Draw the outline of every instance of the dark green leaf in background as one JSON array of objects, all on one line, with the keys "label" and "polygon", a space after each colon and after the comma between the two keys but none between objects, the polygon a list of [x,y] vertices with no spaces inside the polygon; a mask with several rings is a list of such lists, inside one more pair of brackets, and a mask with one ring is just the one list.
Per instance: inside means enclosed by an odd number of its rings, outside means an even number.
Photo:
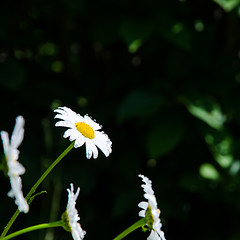
[{"label": "dark green leaf in background", "polygon": [[149,92],[142,90],[134,90],[128,94],[122,102],[119,108],[118,115],[118,120],[121,121],[133,118],[141,117],[145,117],[153,114],[157,112],[163,105],[165,101],[164,98],[159,95],[154,94],[150,94]]},{"label": "dark green leaf in background", "polygon": [[9,89],[13,91],[18,89],[18,88],[22,86],[26,79],[26,72],[24,68],[22,67],[20,63],[14,60],[8,60],[8,61],[0,63],[0,85],[4,86],[4,87]]},{"label": "dark green leaf in background", "polygon": [[149,155],[152,158],[157,158],[162,156],[168,153],[174,149],[179,143],[183,136],[185,126],[183,121],[181,117],[176,114],[173,114],[169,115],[164,115],[159,119],[157,124],[152,127],[148,136],[147,141],[147,147]]}]

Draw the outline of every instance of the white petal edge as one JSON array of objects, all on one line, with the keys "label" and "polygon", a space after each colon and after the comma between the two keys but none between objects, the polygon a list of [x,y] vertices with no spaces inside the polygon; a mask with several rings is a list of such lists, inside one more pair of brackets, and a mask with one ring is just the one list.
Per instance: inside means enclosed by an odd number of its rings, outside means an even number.
[{"label": "white petal edge", "polygon": [[146,211],[145,210],[141,210],[139,213],[140,218],[141,217],[145,217],[145,213]]},{"label": "white petal edge", "polygon": [[8,196],[12,198],[15,198],[15,202],[18,207],[19,211],[22,212],[27,213],[29,211],[29,207],[26,200],[23,196],[22,189],[22,182],[20,177],[18,176],[11,176],[10,179],[11,186],[11,190],[8,192]]},{"label": "white petal edge", "polygon": [[157,233],[153,230],[152,230],[148,238],[146,239],[149,240],[161,240],[161,239]]},{"label": "white petal edge", "polygon": [[9,134],[5,131],[1,131],[1,136],[3,144],[3,148],[5,155],[7,154],[9,147],[10,143],[9,142]]},{"label": "white petal edge", "polygon": [[76,140],[75,139],[74,148],[76,148],[81,147],[85,142],[85,138],[82,136],[78,136]]},{"label": "white petal edge", "polygon": [[11,141],[11,146],[15,148],[18,148],[21,143],[22,143],[24,136],[24,127],[25,121],[23,117],[22,116],[18,116],[17,118],[16,116],[16,121],[12,134],[11,139],[10,143]]},{"label": "white petal edge", "polygon": [[65,120],[67,121],[60,121],[56,122],[55,126],[58,127],[66,127],[73,128],[76,126],[72,123],[74,122],[69,121]]},{"label": "white petal edge", "polygon": [[92,127],[94,131],[95,130],[96,131],[101,129],[103,127],[101,125],[97,123],[93,120],[92,119],[92,118],[87,115],[85,115],[84,118],[84,122]]},{"label": "white petal edge", "polygon": [[60,113],[56,115],[55,118],[59,118],[64,120],[68,120],[77,123],[75,122],[84,121],[84,119],[81,115],[76,113],[69,108],[67,107],[59,107],[59,108],[54,110],[54,112]]},{"label": "white petal edge", "polygon": [[147,210],[148,206],[148,203],[143,201],[139,203],[138,206],[139,207],[145,210]]},{"label": "white petal edge", "polygon": [[70,141],[72,141],[78,138],[79,136],[78,132],[77,131],[77,130],[71,128],[65,131],[63,136],[64,138],[68,138],[69,136]]},{"label": "white petal edge", "polygon": [[93,140],[97,147],[103,152],[106,157],[108,157],[112,151],[111,146],[112,146],[112,142],[111,141],[108,137],[104,132],[101,132],[95,131],[95,138]]},{"label": "white petal edge", "polygon": [[86,155],[89,160],[92,156],[93,154],[93,157],[95,160],[98,156],[98,152],[97,148],[93,142],[93,141],[87,138],[86,139]]}]

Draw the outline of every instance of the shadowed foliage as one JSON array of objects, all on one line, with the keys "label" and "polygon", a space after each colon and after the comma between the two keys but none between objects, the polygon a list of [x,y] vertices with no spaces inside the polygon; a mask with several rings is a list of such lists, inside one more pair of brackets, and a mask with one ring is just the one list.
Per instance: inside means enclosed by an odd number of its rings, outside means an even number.
[{"label": "shadowed foliage", "polygon": [[[72,150],[46,179],[38,191],[46,190],[48,194],[41,194],[34,199],[27,215],[21,214],[12,227],[11,232],[38,223],[59,220],[67,202],[67,189],[70,183],[82,187],[77,203],[83,229],[87,232],[86,239],[112,239],[139,219],[137,204],[143,200],[141,180],[137,177],[140,173],[150,177],[157,198],[166,239],[204,240],[223,239],[235,240],[240,238],[239,222],[240,210],[240,60],[240,11],[239,0],[210,1],[206,0],[134,1],[102,0],[98,1],[72,0],[45,1],[11,0],[0,3],[0,98],[1,114],[0,129],[11,133],[16,115],[23,115],[26,121],[24,142],[20,147],[20,161],[27,169],[22,178],[25,195],[41,174],[69,144],[68,140],[62,138],[63,129],[54,127],[55,122],[53,111],[57,106],[66,106],[81,114],[88,114],[101,124],[113,143],[113,153],[107,158],[100,152],[98,159],[86,159],[84,147]],[[0,228],[4,227],[16,209],[14,201],[6,196],[10,186],[8,179],[1,173],[1,187]],[[72,239],[71,235],[62,229],[38,231],[24,235],[24,239]],[[125,239],[146,239],[148,234],[138,230]],[[1,147],[1,159],[4,154]]]}]

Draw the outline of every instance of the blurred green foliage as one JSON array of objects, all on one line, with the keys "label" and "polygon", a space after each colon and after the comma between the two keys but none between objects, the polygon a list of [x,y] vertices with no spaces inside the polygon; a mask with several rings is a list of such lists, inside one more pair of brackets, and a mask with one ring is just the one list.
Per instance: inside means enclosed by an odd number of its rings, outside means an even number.
[{"label": "blurred green foliage", "polygon": [[238,6],[239,8],[240,2],[239,0],[213,0],[217,3],[226,11],[230,11],[237,7]]},{"label": "blurred green foliage", "polygon": [[[120,232],[139,219],[137,204],[144,199],[138,173],[144,174],[152,179],[159,206],[166,239],[212,239],[240,240],[240,233],[238,221],[240,214],[240,68],[240,36],[239,32],[240,18],[239,0],[212,1],[202,0],[192,1],[184,0],[156,1],[116,1],[104,0],[96,1],[74,0],[44,1],[10,0],[1,3],[0,14],[0,95],[1,115],[0,128],[11,133],[16,115],[22,114],[27,121],[24,141],[20,148],[20,160],[27,170],[23,178],[23,189],[26,194],[44,170],[69,144],[68,140],[62,138],[63,129],[55,128],[53,110],[60,105],[69,107],[81,114],[87,113],[101,124],[113,143],[113,152],[107,160],[102,153],[97,160],[86,160],[84,147],[72,150],[48,177],[39,190],[46,190],[47,194],[38,195],[32,203],[30,213],[19,217],[11,231],[38,223],[58,220],[65,209],[67,200],[67,192],[70,182],[82,188],[77,204],[83,229],[87,231],[87,239],[112,239]],[[15,210],[14,201],[6,196],[10,188],[8,180],[1,174],[1,190],[0,225],[2,230]],[[25,234],[24,239],[71,239],[71,235],[60,229]],[[138,230],[125,239],[146,239],[148,235]]]}]

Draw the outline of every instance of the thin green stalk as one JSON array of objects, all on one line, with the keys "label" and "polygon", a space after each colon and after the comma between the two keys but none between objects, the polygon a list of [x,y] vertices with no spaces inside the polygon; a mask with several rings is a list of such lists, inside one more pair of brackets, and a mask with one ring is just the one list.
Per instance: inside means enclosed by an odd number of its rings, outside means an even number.
[{"label": "thin green stalk", "polygon": [[112,240],[120,240],[122,239],[129,234],[135,230],[140,227],[143,227],[146,223],[146,222],[145,218],[143,218],[141,219],[132,225],[124,231],[121,233],[115,238]]},{"label": "thin green stalk", "polygon": [[[25,198],[27,202],[29,200],[32,195],[36,190],[37,188],[51,171],[60,161],[73,147],[74,146],[74,142],[72,142],[64,151],[49,167],[42,175],[38,180],[33,186]],[[20,213],[18,209],[17,209],[8,223],[4,229],[0,237],[0,238],[6,236],[7,233],[14,222]]]},{"label": "thin green stalk", "polygon": [[62,227],[62,221],[58,221],[58,222],[47,223],[36,225],[22,229],[6,236],[4,237],[0,237],[1,240],[7,240],[15,237],[22,234],[33,231],[41,229],[57,227]]},{"label": "thin green stalk", "polygon": [[74,142],[73,142],[67,147],[69,148],[65,149],[63,153],[56,159],[42,175],[39,179],[34,185],[29,192],[26,197],[27,202],[29,199],[35,191],[37,188],[42,182],[51,171],[60,161],[73,147],[74,146]]}]

